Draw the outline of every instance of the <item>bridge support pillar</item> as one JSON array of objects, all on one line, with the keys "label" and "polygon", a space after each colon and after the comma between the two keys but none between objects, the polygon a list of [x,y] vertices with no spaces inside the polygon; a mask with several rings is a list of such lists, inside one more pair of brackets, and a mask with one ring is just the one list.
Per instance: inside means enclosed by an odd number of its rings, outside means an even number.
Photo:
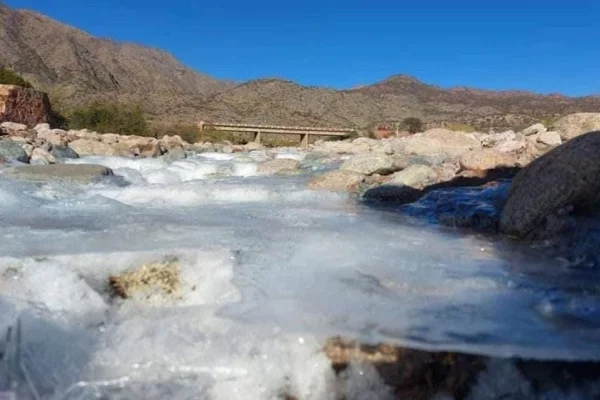
[{"label": "bridge support pillar", "polygon": [[254,142],[260,144],[261,144],[261,133],[262,132],[259,131],[255,132],[254,137]]},{"label": "bridge support pillar", "polygon": [[309,134],[301,134],[301,147],[303,148],[307,148],[309,143]]}]

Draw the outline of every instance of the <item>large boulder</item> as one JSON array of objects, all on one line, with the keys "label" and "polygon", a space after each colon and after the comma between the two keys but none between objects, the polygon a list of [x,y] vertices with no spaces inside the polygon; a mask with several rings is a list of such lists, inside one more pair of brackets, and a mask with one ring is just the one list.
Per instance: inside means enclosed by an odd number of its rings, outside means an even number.
[{"label": "large boulder", "polygon": [[8,168],[2,171],[2,177],[13,179],[44,182],[47,181],[67,181],[83,183],[88,183],[93,182],[105,176],[113,175],[113,171],[104,166],[89,164],[54,164],[50,165],[37,165],[17,166]]},{"label": "large boulder", "polygon": [[529,136],[542,133],[547,131],[547,128],[541,123],[537,123],[523,130],[522,133],[525,136]]},{"label": "large boulder", "polygon": [[32,152],[30,159],[30,163],[36,165],[42,165],[55,164],[59,161],[50,153],[48,151],[41,148],[35,148]]},{"label": "large boulder", "polygon": [[396,151],[423,156],[433,156],[440,155],[446,158],[456,158],[470,151],[478,149],[482,147],[481,142],[473,136],[466,133],[453,131],[440,128],[436,128],[425,132],[407,137]]},{"label": "large boulder", "polygon": [[514,167],[518,165],[518,160],[515,155],[498,151],[493,149],[482,149],[480,150],[472,151],[463,155],[460,159],[460,164],[463,169],[475,171],[481,171],[504,167]]},{"label": "large boulder", "polygon": [[569,140],[588,132],[600,130],[600,113],[576,113],[574,114],[568,115],[558,120],[554,125],[554,130],[558,132],[563,140]]},{"label": "large boulder", "polygon": [[355,143],[347,140],[339,141],[326,141],[320,140],[315,143],[313,147],[315,151],[326,153],[343,154],[356,154],[365,152],[369,152],[371,148],[369,143],[363,142],[359,142]]},{"label": "large boulder", "polygon": [[401,171],[395,173],[387,184],[389,185],[406,186],[414,188],[423,188],[425,184],[437,179],[437,172],[431,167],[426,165],[414,164]]},{"label": "large boulder", "polygon": [[46,140],[49,143],[53,145],[66,145],[68,141],[67,133],[68,132],[60,129],[45,129],[37,129],[37,138]]},{"label": "large boulder", "polygon": [[0,128],[4,131],[10,134],[12,134],[21,131],[27,130],[27,125],[19,123],[7,121],[0,124]]},{"label": "large boulder", "polygon": [[181,147],[185,148],[190,145],[178,135],[168,136],[170,135],[165,135],[159,140],[159,144],[163,152],[167,152],[176,147]]},{"label": "large boulder", "polygon": [[494,133],[482,135],[480,139],[481,142],[484,147],[493,147],[503,142],[517,139],[517,135],[513,130],[509,130],[499,133]]},{"label": "large boulder", "polygon": [[364,180],[365,176],[356,172],[345,170],[334,170],[314,177],[308,182],[308,187],[312,189],[333,191],[337,192],[354,191],[358,190],[359,186]]},{"label": "large boulder", "polygon": [[496,150],[503,153],[521,153],[527,149],[527,141],[522,140],[518,139],[512,140],[507,140],[499,143],[493,148]]},{"label": "large boulder", "polygon": [[274,159],[262,163],[258,165],[257,169],[257,173],[260,175],[288,174],[297,172],[300,164],[299,161],[292,159]]},{"label": "large boulder", "polygon": [[536,140],[539,143],[550,146],[556,146],[562,144],[562,140],[559,133],[554,131],[548,131],[540,133]]},{"label": "large boulder", "polygon": [[110,145],[102,142],[90,139],[79,139],[69,143],[68,146],[75,151],[78,155],[83,156],[91,155],[114,156],[118,155],[117,150]]},{"label": "large boulder", "polygon": [[9,121],[24,124],[29,127],[33,127],[40,123],[50,122],[52,113],[47,94],[30,88],[25,88],[13,85],[0,85],[0,122],[5,121]]},{"label": "large boulder", "polygon": [[510,190],[508,199],[503,209],[500,224],[501,231],[507,234],[524,238],[546,237],[552,235],[557,224],[557,216],[565,214],[565,210],[584,210],[597,203],[600,198],[600,130],[578,137],[556,148],[534,161],[518,173],[514,180]]},{"label": "large boulder", "polygon": [[[158,140],[152,137],[146,137],[131,135],[133,136],[117,136],[116,141],[111,145],[116,151],[117,155],[126,156],[135,155],[133,156],[150,157],[155,157],[162,154],[161,147]],[[171,150],[178,147],[171,147],[170,150]],[[103,142],[105,142],[103,137]]]},{"label": "large boulder", "polygon": [[26,163],[30,160],[26,152],[21,145],[11,140],[0,140],[0,158],[7,160],[14,160]]},{"label": "large boulder", "polygon": [[54,145],[51,150],[51,154],[58,159],[74,159],[79,158],[79,156],[74,150],[67,146],[61,145]]},{"label": "large boulder", "polygon": [[352,171],[363,175],[382,174],[388,174],[395,171],[394,162],[393,158],[383,153],[363,153],[352,156],[344,162],[340,168],[341,170]]}]

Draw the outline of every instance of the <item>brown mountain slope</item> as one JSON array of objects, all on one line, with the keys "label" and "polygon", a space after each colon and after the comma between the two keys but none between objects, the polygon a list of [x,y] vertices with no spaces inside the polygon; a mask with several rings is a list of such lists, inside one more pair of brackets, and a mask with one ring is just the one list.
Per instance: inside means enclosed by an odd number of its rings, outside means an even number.
[{"label": "brown mountain slope", "polygon": [[162,51],[136,45],[95,38],[79,30],[62,24],[34,12],[10,9],[0,3],[0,65],[12,68],[43,89],[62,93],[61,99],[71,106],[96,98],[118,98],[129,101],[143,101],[152,113],[175,113],[179,107],[200,102],[207,96],[227,88],[229,84],[198,73],[184,66],[170,55]]},{"label": "brown mountain slope", "polygon": [[377,83],[349,90],[338,90],[303,86],[281,79],[260,79],[236,85],[214,79],[189,69],[165,52],[137,45],[96,38],[34,12],[11,9],[0,4],[0,65],[12,68],[43,89],[51,92],[67,107],[77,106],[96,99],[108,99],[142,103],[151,116],[165,120],[192,122],[197,120],[309,125],[332,125],[364,128],[388,121],[397,121],[409,116],[419,117],[429,122],[454,121],[469,123],[477,127],[518,127],[548,116],[556,116],[579,111],[600,111],[600,96],[574,98],[558,95],[542,95],[521,91],[493,91],[464,88],[445,89],[423,83],[409,76],[397,75]]}]

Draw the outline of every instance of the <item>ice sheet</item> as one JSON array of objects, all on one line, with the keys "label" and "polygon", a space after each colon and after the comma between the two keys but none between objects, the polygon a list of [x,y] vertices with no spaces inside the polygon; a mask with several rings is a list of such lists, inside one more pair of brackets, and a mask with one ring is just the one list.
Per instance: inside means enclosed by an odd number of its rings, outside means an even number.
[{"label": "ice sheet", "polygon": [[[47,397],[88,398],[98,393],[134,397],[146,392],[150,398],[189,398],[202,393],[214,399],[271,399],[286,393],[305,399],[332,399],[340,393],[356,399],[387,395],[388,389],[370,373],[350,368],[353,379],[335,378],[320,348],[326,337],[339,334],[373,342],[386,341],[425,349],[454,350],[505,357],[571,360],[600,360],[600,298],[597,272],[564,269],[559,261],[544,257],[544,250],[524,247],[493,237],[478,236],[428,225],[394,214],[365,208],[348,195],[307,190],[305,177],[252,177],[256,163],[237,155],[211,156],[167,164],[159,160],[129,160],[114,158],[80,159],[109,166],[132,182],[125,187],[109,181],[92,185],[36,184],[0,181],[0,294],[1,313],[12,317],[0,320],[4,327],[14,318],[10,304],[23,304],[32,310],[24,314],[29,368]],[[107,295],[108,276],[172,255],[180,260],[183,283],[181,297],[163,303],[115,300]],[[59,364],[55,377],[46,377],[43,370]],[[156,182],[149,178],[160,172],[173,177]],[[39,333],[45,332],[60,345],[55,347]],[[216,177],[205,173],[213,167],[222,172]]]}]

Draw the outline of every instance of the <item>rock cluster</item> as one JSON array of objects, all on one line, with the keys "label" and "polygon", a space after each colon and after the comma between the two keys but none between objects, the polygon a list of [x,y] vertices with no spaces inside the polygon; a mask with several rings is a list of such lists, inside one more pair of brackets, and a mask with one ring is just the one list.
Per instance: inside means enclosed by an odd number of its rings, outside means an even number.
[{"label": "rock cluster", "polygon": [[[347,158],[340,166],[340,171],[353,172],[344,176],[338,172],[328,172],[322,176],[314,177],[308,185],[313,188],[337,191],[353,191],[362,190],[368,198],[391,200],[398,202],[414,201],[422,190],[433,185],[450,182],[460,178],[484,178],[489,171],[506,170],[513,170],[524,166],[562,143],[561,135],[557,132],[549,131],[543,124],[536,124],[518,133],[511,131],[489,134],[457,132],[446,129],[437,128],[409,136],[379,140],[364,138],[332,142],[317,141],[311,150],[318,152]],[[341,182],[345,176],[348,180],[347,185]],[[376,187],[376,192],[367,191]]]}]

